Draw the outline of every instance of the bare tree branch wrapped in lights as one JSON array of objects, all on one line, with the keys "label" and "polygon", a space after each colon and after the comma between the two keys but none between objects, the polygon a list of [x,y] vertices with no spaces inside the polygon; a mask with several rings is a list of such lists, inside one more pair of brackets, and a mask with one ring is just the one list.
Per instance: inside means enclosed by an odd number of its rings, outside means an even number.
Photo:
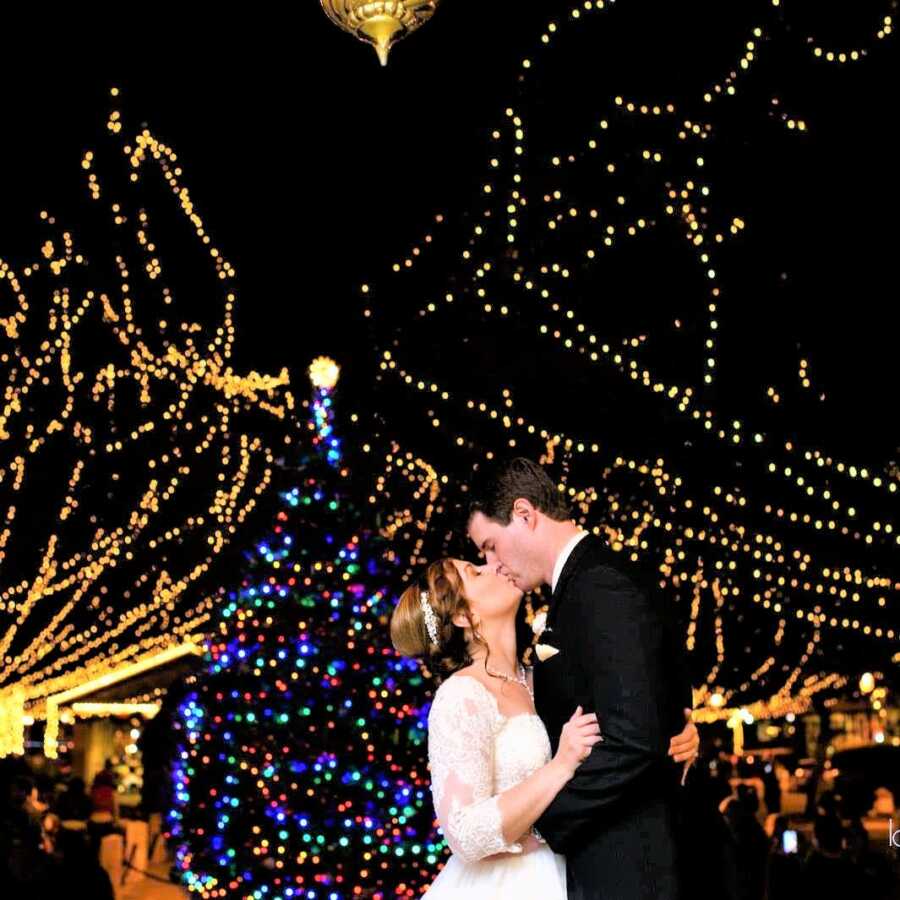
[{"label": "bare tree branch wrapped in lights", "polygon": [[[48,234],[37,257],[20,265],[0,257],[0,362],[4,386],[0,418],[0,756],[22,750],[23,716],[47,717],[45,748],[48,756],[56,756],[58,694],[201,636],[215,599],[203,580],[270,482],[273,438],[293,404],[286,375],[238,374],[230,365],[234,344],[235,271],[213,241],[185,185],[177,154],[148,130],[126,135],[119,110],[110,112],[106,151],[85,153],[81,162],[89,194],[83,231],[94,240],[90,250],[79,245],[79,235],[45,211],[40,216]],[[186,309],[171,284],[184,277],[184,291],[204,285],[201,298]],[[177,269],[166,275],[163,240]]]},{"label": "bare tree branch wrapped in lights", "polygon": [[[890,13],[867,22],[866,46],[829,48],[775,3],[748,6],[727,72],[710,69],[705,86],[672,99],[602,93],[603,84],[626,82],[605,66],[602,40],[621,41],[623,4],[599,1],[573,5],[548,24],[521,63],[520,93],[490,137],[489,169],[473,208],[460,217],[437,216],[423,239],[390,266],[394,274],[361,286],[362,310],[380,345],[379,441],[372,439],[378,474],[370,502],[398,510],[389,533],[412,566],[443,552],[472,552],[456,541],[458,485],[480,459],[519,454],[540,458],[556,475],[584,526],[606,533],[614,550],[653,566],[664,594],[684,610],[685,644],[695,672],[697,721],[724,720],[732,726],[807,710],[814,695],[851,686],[861,664],[887,667],[900,637],[887,603],[897,591],[896,479],[886,466],[866,465],[796,438],[796,422],[783,416],[784,401],[821,405],[826,393],[813,389],[808,358],[798,360],[798,388],[780,391],[745,371],[741,389],[756,392],[751,403],[721,382],[723,331],[735,323],[719,313],[741,288],[732,274],[752,222],[719,186],[746,174],[728,168],[735,123],[751,117],[779,142],[807,140],[816,126],[767,93],[763,110],[749,73],[777,71],[779,54],[796,56],[813,80],[825,66],[855,66],[889,42],[894,24]],[[571,92],[573,84],[587,84],[583,120],[551,92]],[[543,403],[548,379],[559,386],[559,403]],[[654,270],[670,273],[661,286],[642,279]]]}]

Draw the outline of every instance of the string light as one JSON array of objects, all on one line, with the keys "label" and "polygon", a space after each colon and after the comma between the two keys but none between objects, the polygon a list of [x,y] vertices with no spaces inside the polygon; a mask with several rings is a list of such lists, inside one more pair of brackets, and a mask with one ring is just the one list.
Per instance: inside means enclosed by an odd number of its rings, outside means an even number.
[{"label": "string light", "polygon": [[[186,185],[178,155],[147,129],[128,137],[119,110],[113,109],[107,121],[109,148],[85,152],[80,164],[89,189],[86,219],[103,237],[97,250],[88,253],[50,211],[39,214],[47,235],[37,258],[18,265],[0,257],[0,290],[9,298],[0,327],[8,342],[0,351],[5,393],[0,404],[0,560],[5,578],[0,584],[0,731],[0,754],[19,751],[24,712],[39,716],[48,697],[76,687],[99,668],[116,666],[184,639],[208,622],[217,597],[200,587],[272,479],[271,434],[280,432],[293,406],[286,369],[276,376],[233,371],[235,270],[213,241]],[[166,284],[163,244],[168,236],[156,234],[155,219],[165,217],[169,197],[188,222],[196,244],[170,249],[184,257],[192,252],[207,268],[209,297],[203,301],[205,320],[194,321],[179,312],[172,287]],[[126,181],[113,177],[119,160],[125,162]]]},{"label": "string light", "polygon": [[146,719],[151,719],[157,715],[161,707],[158,703],[96,702],[77,702],[72,704],[71,709],[75,716],[86,717],[103,717],[141,715]]},{"label": "string light", "polygon": [[[831,63],[841,64],[860,61],[868,55],[868,48],[864,47],[849,50],[845,49],[837,50],[825,47],[812,36],[807,36],[807,42],[815,59]],[[880,26],[874,31],[875,40],[883,40],[891,34],[893,29],[893,18],[891,14],[883,16]],[[893,2],[889,4],[892,10],[896,9],[897,4]]]},{"label": "string light", "polygon": [[57,758],[57,741],[60,722],[63,718],[61,707],[70,705],[72,701],[172,662],[186,656],[199,654],[201,650],[200,645],[195,641],[173,644],[160,651],[151,653],[125,665],[115,666],[103,662],[87,670],[84,679],[76,686],[64,691],[47,696],[42,704],[34,704],[35,715],[43,714],[46,719],[44,742],[44,754],[49,758]]},{"label": "string light", "polygon": [[[900,582],[883,563],[900,538],[880,499],[895,495],[900,478],[886,468],[848,460],[780,432],[786,419],[714,408],[712,389],[718,380],[723,307],[731,290],[719,258],[728,245],[739,248],[752,219],[715,205],[718,145],[709,140],[723,131],[747,72],[772,65],[776,44],[793,45],[780,10],[750,28],[729,71],[687,101],[617,95],[595,101],[593,131],[551,150],[555,137],[541,134],[535,95],[566,38],[612,4],[584,4],[542,30],[539,46],[523,58],[519,96],[490,134],[488,175],[480,181],[480,200],[458,224],[443,213],[384,280],[368,279],[361,289],[365,318],[374,323],[380,346],[377,377],[382,393],[379,410],[388,451],[370,500],[383,509],[399,557],[419,562],[443,553],[466,554],[456,517],[468,465],[517,452],[561,469],[558,486],[572,498],[577,520],[632,560],[654,561],[664,595],[687,606],[685,645],[702,687],[696,699],[707,719],[746,724],[741,709],[758,719],[805,711],[817,691],[835,692],[848,686],[846,675],[832,671],[835,643],[851,638],[875,660],[892,653],[899,636],[887,611]],[[478,397],[461,364],[448,367],[427,351],[437,335],[454,334],[463,344],[492,320],[534,335],[533,346],[516,336],[513,353],[540,352],[550,343],[569,357],[573,373],[600,366],[617,380],[621,392],[641,391],[657,399],[694,434],[698,458],[679,451],[645,458],[615,450],[615,442],[577,426],[564,432],[551,425],[555,409],[536,416],[503,384]],[[664,334],[647,331],[607,338],[587,278],[627,245],[652,234],[678,248],[706,292],[695,326],[702,339],[694,358],[695,383],[678,374],[692,369],[651,363],[675,355]],[[810,121],[769,95],[764,110],[799,140],[809,135]],[[739,474],[727,483],[703,461],[713,451]],[[799,388],[811,392],[811,360],[799,359]],[[630,197],[628,173],[642,165],[640,193]],[[767,397],[781,408],[791,400],[786,391],[769,386]],[[889,15],[876,37],[883,39],[892,31]],[[681,316],[672,323],[677,334],[686,324]]]}]

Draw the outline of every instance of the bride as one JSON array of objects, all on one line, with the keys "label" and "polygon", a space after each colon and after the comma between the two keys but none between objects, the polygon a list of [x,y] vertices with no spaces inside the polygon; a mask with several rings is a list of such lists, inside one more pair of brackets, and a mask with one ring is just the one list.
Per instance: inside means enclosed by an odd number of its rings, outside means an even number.
[{"label": "bride", "polygon": [[[434,808],[452,855],[425,894],[431,900],[465,897],[470,900],[516,897],[520,900],[567,900],[565,858],[553,852],[532,826],[602,737],[597,716],[578,707],[562,729],[557,752],[552,758],[549,737],[534,708],[531,672],[520,664],[516,643],[515,620],[523,593],[492,565],[477,565],[457,559],[443,559],[428,565],[421,580],[404,590],[391,617],[390,632],[394,648],[403,655],[418,658],[440,679],[428,718],[428,750]],[[669,754],[677,761],[691,760],[696,749],[696,728],[690,724],[670,742]]]}]

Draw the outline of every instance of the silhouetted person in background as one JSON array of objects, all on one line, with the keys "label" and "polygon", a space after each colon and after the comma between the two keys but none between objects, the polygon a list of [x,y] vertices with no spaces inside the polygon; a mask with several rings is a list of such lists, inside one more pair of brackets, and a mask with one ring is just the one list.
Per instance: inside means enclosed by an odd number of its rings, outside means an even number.
[{"label": "silhouetted person in background", "polygon": [[35,805],[39,803],[35,782],[30,776],[19,775],[13,778],[4,806],[0,813],[0,852],[5,869],[0,887],[4,900],[17,900],[28,897],[32,900],[48,895],[49,866],[42,845],[43,838],[39,812]]},{"label": "silhouetted person in background", "polygon": [[764,787],[764,800],[767,813],[778,813],[781,809],[781,790],[775,770],[774,762],[769,762],[764,765],[762,775],[761,775]]},{"label": "silhouetted person in background", "polygon": [[58,837],[52,878],[56,889],[55,896],[63,897],[75,894],[94,900],[115,900],[113,887],[110,877],[100,864],[90,845],[90,838],[83,832],[67,831],[63,828]]},{"label": "silhouetted person in background", "polygon": [[738,900],[736,844],[719,806],[730,793],[729,781],[714,770],[713,759],[699,760],[691,776],[685,782],[679,829],[680,834],[691,836],[680,849],[682,856],[682,884],[683,896],[692,900]]},{"label": "silhouetted person in background", "polygon": [[817,815],[814,827],[814,849],[807,859],[804,870],[803,883],[805,895],[822,900],[829,898],[846,898],[855,896],[863,888],[854,865],[843,855],[843,827],[837,815]]},{"label": "silhouetted person in background", "polygon": [[756,816],[759,806],[759,798],[753,786],[746,784],[738,784],[735,796],[730,800],[725,808],[724,815],[734,839],[736,852],[739,897],[743,900],[763,900],[765,894],[769,841]]},{"label": "silhouetted person in background", "polygon": [[853,815],[844,829],[844,840],[845,856],[853,865],[858,885],[857,890],[861,889],[865,896],[882,897],[888,896],[890,888],[897,885],[889,857],[872,849],[868,833],[859,815]]},{"label": "silhouetted person in background", "polygon": [[802,896],[804,861],[799,845],[799,833],[797,852],[787,852],[784,847],[784,834],[789,826],[788,816],[777,816],[769,848],[768,871],[768,891],[767,900],[795,900]]},{"label": "silhouetted person in background", "polygon": [[96,774],[92,784],[90,797],[92,805],[92,809],[88,822],[88,831],[95,854],[99,856],[100,845],[104,837],[110,834],[125,834],[125,830],[118,822],[118,802],[116,794],[116,781],[112,766],[112,761],[107,759],[104,768]]},{"label": "silhouetted person in background", "polygon": [[60,794],[56,804],[56,810],[61,820],[78,820],[85,821],[89,818],[93,808],[91,799],[86,792],[86,787],[83,779],[76,776],[71,779],[67,789]]},{"label": "silhouetted person in background", "polygon": [[839,812],[837,798],[834,792],[830,790],[822,793],[816,802],[816,813],[818,817],[839,818]]}]

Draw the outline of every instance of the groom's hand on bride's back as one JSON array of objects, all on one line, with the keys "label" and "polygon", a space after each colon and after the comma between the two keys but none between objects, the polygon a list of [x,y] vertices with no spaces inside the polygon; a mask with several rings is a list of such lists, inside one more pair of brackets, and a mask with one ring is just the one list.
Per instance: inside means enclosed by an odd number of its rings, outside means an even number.
[{"label": "groom's hand on bride's back", "polygon": [[668,753],[676,763],[681,762],[685,763],[681,781],[683,785],[689,769],[697,757],[699,748],[699,734],[696,727],[691,719],[692,710],[686,707],[684,711],[687,722],[685,728],[678,734],[671,738]]},{"label": "groom's hand on bride's back", "polygon": [[590,754],[592,748],[598,741],[603,741],[596,713],[583,713],[583,708],[579,705],[566,724],[562,728],[559,744],[554,761],[565,769],[570,779],[578,767]]}]

